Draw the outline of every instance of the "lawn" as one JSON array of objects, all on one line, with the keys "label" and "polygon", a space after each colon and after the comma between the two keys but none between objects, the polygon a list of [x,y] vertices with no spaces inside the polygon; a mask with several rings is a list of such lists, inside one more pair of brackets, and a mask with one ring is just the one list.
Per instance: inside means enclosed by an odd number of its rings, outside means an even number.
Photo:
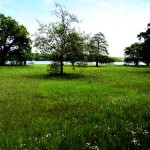
[{"label": "lawn", "polygon": [[0,67],[0,150],[84,150],[90,150],[88,149],[99,150],[134,149],[145,150],[150,149],[149,140],[150,142],[150,68],[146,67],[103,65],[97,68],[92,66],[84,68],[77,68],[74,70],[69,66],[65,66],[64,69],[65,74],[62,76],[48,76],[46,70],[46,65],[29,65],[27,66],[8,66]]}]

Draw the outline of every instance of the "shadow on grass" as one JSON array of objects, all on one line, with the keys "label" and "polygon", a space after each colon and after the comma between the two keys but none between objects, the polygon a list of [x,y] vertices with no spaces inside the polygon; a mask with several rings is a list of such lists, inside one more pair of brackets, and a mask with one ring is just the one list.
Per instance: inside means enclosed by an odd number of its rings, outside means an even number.
[{"label": "shadow on grass", "polygon": [[150,70],[148,70],[146,71],[140,72],[140,74],[150,74]]},{"label": "shadow on grass", "polygon": [[62,74],[64,75],[56,74],[52,74],[50,75],[46,74],[32,75],[26,75],[26,78],[39,79],[44,79],[59,80],[65,80],[63,79],[68,80],[72,80],[81,79],[85,78],[85,75],[81,74],[66,73]]},{"label": "shadow on grass", "polygon": [[150,66],[144,65],[138,65],[140,66],[132,65],[123,65],[121,66],[127,67],[140,68],[150,68]]},{"label": "shadow on grass", "polygon": [[[137,74],[150,74],[150,66],[142,65],[137,66],[133,65],[134,66],[126,66],[124,67],[136,68],[140,70],[135,70],[133,71],[132,69],[132,73],[133,72]],[[143,69],[145,70],[142,70]]]},{"label": "shadow on grass", "polygon": [[30,65],[26,64],[28,65],[20,65],[18,64],[14,65],[8,64],[4,64],[6,65],[1,65],[0,67],[7,67],[5,66],[10,67],[26,67]]},{"label": "shadow on grass", "polygon": [[83,78],[86,76],[82,74],[69,73],[65,73],[62,75],[58,74],[54,74],[53,76],[53,74],[49,75],[47,75],[47,78],[52,79],[50,78],[59,79],[70,79],[68,80],[74,79],[78,79]]}]

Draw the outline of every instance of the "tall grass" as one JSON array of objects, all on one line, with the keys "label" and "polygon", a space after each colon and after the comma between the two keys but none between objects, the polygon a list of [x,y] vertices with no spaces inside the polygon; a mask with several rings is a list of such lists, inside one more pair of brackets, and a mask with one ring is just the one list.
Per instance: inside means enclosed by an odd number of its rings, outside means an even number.
[{"label": "tall grass", "polygon": [[97,67],[76,68],[74,72],[70,66],[66,66],[64,71],[67,73],[62,76],[48,76],[46,72],[46,65],[30,65],[25,67],[13,66],[0,67],[0,150],[14,150],[18,149],[41,150],[48,149],[57,150],[61,150],[102,149],[144,149],[150,149],[149,143],[150,139],[150,68],[142,67],[106,66]]}]

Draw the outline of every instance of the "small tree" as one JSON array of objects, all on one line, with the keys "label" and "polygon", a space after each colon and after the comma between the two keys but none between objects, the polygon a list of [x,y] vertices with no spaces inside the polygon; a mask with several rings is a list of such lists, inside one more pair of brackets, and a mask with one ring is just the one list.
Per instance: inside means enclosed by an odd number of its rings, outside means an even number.
[{"label": "small tree", "polygon": [[73,62],[76,60],[75,55],[79,54],[80,50],[80,46],[79,41],[82,41],[81,40],[79,34],[72,29],[71,25],[73,22],[77,23],[79,22],[76,16],[72,14],[69,13],[64,7],[59,4],[56,4],[55,16],[61,21],[55,23],[43,24],[39,22],[39,27],[38,31],[35,35],[35,46],[39,49],[40,49],[42,53],[57,54],[57,60],[55,61],[59,61],[60,65],[60,74],[63,74],[63,61],[66,59],[64,58],[69,56]]},{"label": "small tree", "polygon": [[66,61],[70,61],[71,62],[73,67],[74,67],[74,63],[77,61],[85,61],[85,55],[84,51],[85,45],[84,40],[85,42],[86,36],[84,34],[77,32],[74,28],[71,33],[68,36],[68,53],[66,55]]},{"label": "small tree", "polygon": [[0,14],[0,65],[4,65],[6,60],[12,59],[13,58],[17,59],[20,63],[20,65],[22,61],[26,62],[26,59],[31,52],[31,45],[30,47],[31,41],[29,37],[29,34],[26,29],[23,25],[20,25],[14,20],[10,17],[6,17],[2,14]]},{"label": "small tree", "polygon": [[99,32],[100,33],[95,34],[91,39],[89,43],[89,56],[90,54],[89,58],[90,57],[96,61],[96,67],[98,67],[99,60],[100,56],[104,56],[108,55],[107,46],[108,46],[107,42],[103,33]]},{"label": "small tree", "polygon": [[137,67],[139,65],[139,61],[141,61],[141,56],[142,48],[142,44],[140,43],[135,43],[131,45],[130,46],[125,48],[124,51],[125,59],[123,60],[127,63],[129,63],[134,62],[134,63]]}]

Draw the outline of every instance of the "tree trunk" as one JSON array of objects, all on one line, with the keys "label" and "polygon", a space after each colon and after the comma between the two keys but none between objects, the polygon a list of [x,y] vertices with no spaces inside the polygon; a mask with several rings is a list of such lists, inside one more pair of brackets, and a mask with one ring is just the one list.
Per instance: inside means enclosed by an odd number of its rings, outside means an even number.
[{"label": "tree trunk", "polygon": [[150,64],[148,61],[143,62],[147,65],[145,66],[149,66]]},{"label": "tree trunk", "polygon": [[73,70],[75,69],[75,62],[73,60],[72,63],[71,61]]},{"label": "tree trunk", "polygon": [[0,56],[1,54],[0,59],[0,66],[4,66],[7,59],[7,51],[6,50],[2,50]]},{"label": "tree trunk", "polygon": [[26,59],[24,59],[24,65],[26,65]]},{"label": "tree trunk", "polygon": [[96,67],[98,67],[98,59],[96,59]]},{"label": "tree trunk", "polygon": [[0,66],[4,66],[6,61],[6,60],[2,58],[1,60],[0,58]]},{"label": "tree trunk", "polygon": [[60,59],[60,73],[62,76],[63,72],[63,56],[61,56]]},{"label": "tree trunk", "polygon": [[63,72],[63,61],[61,61],[60,64],[60,73],[62,76]]},{"label": "tree trunk", "polygon": [[5,61],[1,61],[0,64],[0,66],[4,66],[5,65]]},{"label": "tree trunk", "polygon": [[135,61],[135,65],[138,66],[139,66],[139,62],[137,61]]},{"label": "tree trunk", "polygon": [[[98,61],[98,58],[96,58],[96,67],[98,67],[98,62],[100,62]],[[97,49],[99,54],[99,41],[98,41],[98,49]],[[97,56],[98,57],[98,56]]]},{"label": "tree trunk", "polygon": [[73,67],[75,66],[74,63],[74,61],[71,62]]}]

